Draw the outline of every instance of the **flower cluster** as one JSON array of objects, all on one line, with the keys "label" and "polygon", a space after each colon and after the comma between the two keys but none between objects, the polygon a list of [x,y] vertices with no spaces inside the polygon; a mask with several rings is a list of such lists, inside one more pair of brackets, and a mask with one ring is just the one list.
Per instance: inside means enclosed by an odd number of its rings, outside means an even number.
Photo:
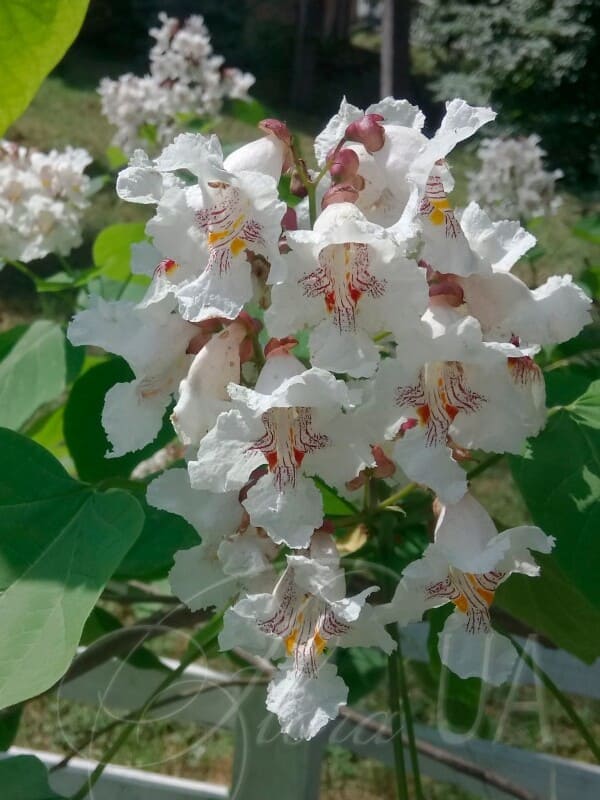
[{"label": "flower cluster", "polygon": [[563,176],[562,170],[546,171],[543,162],[546,153],[539,145],[540,137],[532,133],[529,137],[484,139],[477,152],[480,163],[478,170],[468,174],[469,182],[468,188],[470,198],[480,203],[493,219],[499,220],[508,217],[516,217],[526,222],[531,218],[554,214],[563,201],[555,193],[555,182]]},{"label": "flower cluster", "polygon": [[116,130],[112,143],[130,155],[136,147],[166,144],[183,127],[186,118],[212,117],[218,114],[225,98],[247,99],[247,92],[254,82],[254,77],[235,68],[224,67],[224,57],[214,54],[209,33],[201,16],[192,14],[183,24],[163,12],[158,16],[162,26],[148,31],[156,41],[149,53],[149,74],[142,77],[127,73],[114,80],[103,78],[99,87],[103,113]]},{"label": "flower cluster", "polygon": [[81,227],[83,213],[90,205],[89,197],[99,187],[83,172],[93,159],[85,149],[68,147],[63,151],[52,150],[48,154],[7,141],[0,141],[0,259],[30,261],[55,253],[65,256],[82,242]]},{"label": "flower cluster", "polygon": [[[445,157],[495,115],[492,111],[451,101],[439,129],[431,139],[422,134],[423,114],[407,102],[388,98],[364,111],[344,102],[314,143],[319,174],[307,172],[285,124],[273,119],[260,123],[264,136],[224,157],[217,139],[183,133],[154,160],[138,150],[116,184],[121,199],[156,206],[146,231],[153,241],[134,248],[132,269],[152,278],[144,298],[136,307],[124,302],[100,303],[80,313],[70,325],[71,342],[97,344],[128,359],[135,378],[111,388],[102,419],[115,456],[142,447],[154,437],[173,398],[171,418],[186,452],[187,467],[168,470],[149,485],[148,502],[183,516],[199,533],[199,546],[176,554],[170,578],[173,589],[192,609],[226,609],[220,647],[238,647],[279,660],[266,700],[285,732],[296,738],[312,738],[346,701],[347,689],[329,658],[335,646],[395,647],[385,626],[419,619],[426,609],[449,602],[455,606],[439,639],[440,657],[462,677],[478,675],[495,684],[507,677],[516,656],[511,643],[493,630],[490,609],[496,589],[513,571],[535,576],[538,570],[530,551],[549,552],[553,540],[529,525],[498,533],[489,515],[470,494],[463,462],[472,449],[514,453],[545,424],[544,381],[533,357],[540,346],[574,337],[588,319],[590,301],[568,276],[554,277],[533,292],[509,271],[535,241],[517,222],[493,221],[473,202],[459,215],[449,197],[453,182]],[[390,491],[416,481],[436,493],[442,505],[432,545],[405,569],[394,593],[383,596],[375,584],[347,592],[347,576],[323,502],[323,486],[353,501],[374,481]],[[279,178],[287,171],[303,200],[292,210],[278,196]]]}]

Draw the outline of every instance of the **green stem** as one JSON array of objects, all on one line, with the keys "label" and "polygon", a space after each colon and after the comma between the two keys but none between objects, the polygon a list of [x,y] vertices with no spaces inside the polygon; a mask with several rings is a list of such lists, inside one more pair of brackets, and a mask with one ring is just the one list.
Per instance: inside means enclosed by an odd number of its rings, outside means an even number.
[{"label": "green stem", "polygon": [[600,763],[600,748],[596,740],[575,709],[569,698],[563,693],[550,677],[512,636],[504,632],[528,667],[535,673],[542,683],[556,699],[586,743],[598,763]]},{"label": "green stem", "polygon": [[471,480],[479,475],[503,459],[505,454],[494,454],[485,459],[478,464],[467,473],[467,479]]},{"label": "green stem", "polygon": [[309,216],[311,228],[314,227],[317,217],[316,197],[316,193],[315,184],[310,183],[307,190],[308,194],[309,212]]},{"label": "green stem", "polygon": [[114,741],[103,754],[96,767],[76,793],[69,800],[84,800],[101,777],[107,765],[129,737],[141,719],[153,705],[156,698],[177,679],[198,656],[198,651],[194,648],[189,648],[176,669],[169,673],[150,695],[142,706],[135,712]]},{"label": "green stem", "polygon": [[424,800],[416,742],[411,708],[404,666],[403,656],[401,646],[401,638],[396,624],[394,627],[394,634],[392,634],[397,644],[397,648],[392,658],[395,654],[398,665],[398,672],[403,711],[405,721],[409,752],[416,796],[417,800]]},{"label": "green stem", "polygon": [[[392,739],[395,769],[397,794],[398,800],[409,800],[407,777],[402,738],[402,718],[400,706],[400,680],[397,655],[393,652],[388,657],[388,674],[389,702],[391,717]],[[389,629],[397,627],[394,623]]]},{"label": "green stem", "polygon": [[378,504],[375,510],[380,511],[384,510],[390,506],[395,505],[400,500],[411,494],[414,490],[418,488],[419,484],[412,482],[403,487]]}]

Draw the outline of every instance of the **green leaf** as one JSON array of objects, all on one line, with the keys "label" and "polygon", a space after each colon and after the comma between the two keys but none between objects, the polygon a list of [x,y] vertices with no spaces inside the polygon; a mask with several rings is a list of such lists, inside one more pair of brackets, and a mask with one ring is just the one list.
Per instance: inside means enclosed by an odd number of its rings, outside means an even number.
[{"label": "green leaf", "polygon": [[65,672],[76,650],[85,621],[109,578],[140,532],[143,524],[143,513],[134,497],[120,489],[101,493],[71,478],[57,460],[36,443],[7,429],[0,429],[0,620],[0,707],[16,703],[49,689]]},{"label": "green leaf", "polygon": [[0,784],[3,790],[3,800],[61,800],[60,796],[55,793],[49,786],[47,769],[39,759],[33,756],[25,755],[20,755],[0,760]]},{"label": "green leaf", "polygon": [[352,516],[358,514],[358,509],[349,501],[338,494],[336,490],[328,485],[319,476],[313,476],[313,479],[323,498],[324,513],[328,516]]},{"label": "green leaf", "polygon": [[589,291],[592,297],[596,300],[600,299],[600,265],[589,265],[583,270],[579,276],[578,282],[582,283]]},{"label": "green leaf", "polygon": [[32,439],[54,455],[69,472],[73,471],[73,463],[65,442],[63,430],[64,406],[61,406],[39,420],[32,426],[27,429],[26,433],[28,437]]},{"label": "green leaf", "polygon": [[200,540],[194,528],[180,516],[149,506],[142,498],[138,498],[145,512],[145,522],[141,534],[124,558],[115,574],[116,579],[140,579],[153,580],[167,575],[173,565],[173,558],[176,551],[189,548],[198,545]]},{"label": "green leaf", "polygon": [[600,538],[598,534],[600,525],[600,381],[594,381],[586,392],[569,405],[552,414],[545,429],[536,438],[529,441],[524,457],[511,457],[510,463],[513,476],[525,500],[534,522],[547,533],[557,538],[553,556],[557,565],[589,601],[600,608]]},{"label": "green leaf", "polygon": [[339,649],[336,653],[336,662],[339,674],[349,688],[348,703],[353,705],[372,692],[380,683],[386,672],[387,658],[384,653],[373,648],[354,647]]},{"label": "green leaf", "polygon": [[256,126],[260,122],[265,119],[274,117],[277,115],[258,100],[254,99],[247,100],[235,99],[226,101],[225,108],[226,113],[238,120],[252,126]]},{"label": "green leaf", "polygon": [[25,110],[33,98],[42,82],[63,56],[75,38],[82,24],[88,5],[88,0],[3,0],[0,4],[0,111],[0,136]]},{"label": "green leaf", "polygon": [[[57,324],[49,321],[41,320],[35,322],[21,335],[0,364],[0,425],[18,430],[34,413],[41,406],[59,396],[66,386],[66,370],[65,337],[63,332]],[[0,334],[0,340],[8,335],[10,339],[13,335],[9,330],[8,334]]]},{"label": "green leaf", "polygon": [[561,569],[553,555],[536,554],[536,561],[542,566],[541,575],[535,578],[515,574],[500,586],[495,596],[495,604],[548,638],[558,647],[566,650],[587,663],[591,663],[600,656],[600,638],[596,633],[600,628],[600,611],[590,602]]},{"label": "green leaf", "polygon": [[17,735],[21,719],[23,708],[23,704],[17,704],[0,710],[0,751],[6,752],[12,745]]},{"label": "green leaf", "polygon": [[109,146],[106,151],[106,157],[110,170],[116,170],[128,164],[128,158],[122,149],[116,146]]},{"label": "green leaf", "polygon": [[578,237],[594,244],[600,245],[600,215],[591,215],[582,219],[572,228],[572,232]]},{"label": "green leaf", "polygon": [[[111,225],[103,229],[96,238],[93,245],[92,254],[95,267],[100,270],[101,277],[116,281],[124,281],[131,277],[131,245],[146,240],[144,223],[132,222]],[[146,276],[135,276],[131,278],[136,282],[147,282]]]},{"label": "green leaf", "polygon": [[134,375],[125,361],[120,358],[112,358],[91,368],[82,374],[73,385],[64,413],[64,437],[81,479],[93,482],[118,476],[128,478],[136,465],[173,439],[174,434],[167,412],[163,426],[156,440],[141,450],[116,458],[105,458],[104,455],[110,447],[101,422],[101,416],[106,393],[115,383],[131,381]]}]

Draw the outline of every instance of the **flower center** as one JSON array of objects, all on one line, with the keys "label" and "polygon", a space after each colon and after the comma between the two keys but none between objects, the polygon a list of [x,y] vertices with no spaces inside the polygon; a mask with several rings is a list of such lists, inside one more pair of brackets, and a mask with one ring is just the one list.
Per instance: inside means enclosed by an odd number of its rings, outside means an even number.
[{"label": "flower center", "polygon": [[300,590],[294,580],[293,570],[288,567],[282,576],[274,594],[279,604],[270,618],[256,621],[260,630],[280,637],[284,642],[287,655],[294,656],[296,672],[308,675],[316,675],[318,658],[326,648],[328,640],[334,636],[341,635],[349,630],[349,625],[339,620],[323,600]]},{"label": "flower center", "polygon": [[396,391],[396,404],[401,407],[410,406],[415,408],[419,424],[426,428],[426,444],[432,446],[446,444],[450,425],[459,412],[472,413],[478,410],[487,399],[471,389],[466,380],[461,362],[432,362],[424,366],[420,372],[417,384],[410,386],[399,387]]},{"label": "flower center", "polygon": [[362,296],[378,297],[384,294],[387,282],[377,279],[369,270],[369,249],[367,245],[358,243],[346,243],[335,245],[329,245],[319,252],[319,267],[299,280],[303,288],[305,296],[312,298],[323,296],[327,313],[332,316],[334,325],[340,333],[355,331],[357,307]]},{"label": "flower center", "polygon": [[249,450],[260,450],[264,454],[270,471],[274,476],[275,485],[278,491],[284,491],[287,487],[295,487],[298,471],[306,454],[328,446],[331,440],[324,434],[314,433],[311,428],[312,422],[311,409],[306,407],[296,407],[292,408],[272,408],[261,416],[266,432]]},{"label": "flower center", "polygon": [[249,204],[238,188],[226,183],[210,181],[209,186],[213,191],[214,203],[208,207],[197,212],[196,217],[197,223],[207,235],[207,243],[210,255],[207,269],[216,268],[221,275],[231,267],[231,258],[239,255],[251,243],[264,243],[261,225],[249,217]]},{"label": "flower center", "polygon": [[482,574],[466,573],[450,566],[448,577],[443,580],[425,587],[425,595],[427,599],[438,598],[444,598],[455,605],[459,612],[467,616],[466,630],[470,633],[488,633],[491,629],[489,609],[493,601],[495,592],[505,573],[498,571],[492,571]]},{"label": "flower center", "polygon": [[445,238],[458,238],[460,231],[460,227],[443,186],[443,183],[440,176],[434,174],[429,176],[426,185],[425,195],[419,206],[419,212],[422,216],[426,216],[433,225],[438,226],[445,225]]}]

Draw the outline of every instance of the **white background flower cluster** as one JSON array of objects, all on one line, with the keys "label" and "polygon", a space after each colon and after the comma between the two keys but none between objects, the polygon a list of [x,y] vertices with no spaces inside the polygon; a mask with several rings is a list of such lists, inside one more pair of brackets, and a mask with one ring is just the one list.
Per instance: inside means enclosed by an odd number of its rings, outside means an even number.
[{"label": "white background flower cluster", "polygon": [[49,253],[56,253],[65,256],[82,242],[81,229],[83,212],[89,207],[91,194],[99,187],[84,171],[93,159],[85,149],[68,147],[63,151],[54,150],[45,153],[7,141],[0,141],[0,252],[5,259],[27,262],[43,257]]},{"label": "white background flower cluster", "polygon": [[142,77],[127,73],[114,80],[104,77],[99,86],[103,113],[116,129],[112,143],[129,154],[137,147],[151,144],[164,145],[180,130],[185,127],[185,119],[212,117],[218,114],[225,98],[247,99],[247,92],[254,82],[254,77],[235,68],[224,67],[224,57],[213,53],[209,32],[200,15],[190,16],[183,24],[162,12],[159,16],[161,26],[148,31],[155,41],[149,53],[149,74]]},{"label": "white background flower cluster", "polygon": [[[568,276],[553,277],[533,292],[509,270],[536,241],[517,221],[493,221],[475,202],[456,213],[449,198],[453,183],[445,156],[496,115],[454,99],[433,138],[423,135],[424,114],[407,102],[387,98],[364,112],[345,101],[314,142],[322,179],[317,191],[322,205],[315,221],[309,174],[301,175],[310,195],[290,212],[278,196],[281,172],[301,167],[287,126],[275,119],[262,122],[264,136],[224,158],[217,138],[183,133],[154,160],[138,150],[116,182],[121,199],[156,206],[146,230],[152,241],[134,248],[132,270],[150,276],[149,288],[140,304],[99,301],[76,316],[68,331],[73,344],[96,344],[129,360],[135,379],[112,387],[107,396],[102,420],[115,457],[153,440],[173,399],[171,419],[186,450],[187,467],[168,470],[149,484],[148,502],[184,517],[199,532],[200,544],[177,554],[170,578],[173,589],[192,609],[227,608],[220,644],[224,650],[236,645],[281,661],[268,690],[267,707],[278,715],[283,730],[297,738],[312,738],[346,701],[347,689],[328,657],[334,646],[375,646],[389,653],[395,645],[385,625],[418,620],[426,609],[449,602],[455,606],[438,641],[441,659],[462,677],[478,675],[495,684],[507,678],[517,655],[508,640],[493,630],[489,610],[496,588],[515,571],[534,577],[539,572],[530,551],[548,552],[554,542],[536,527],[521,526],[498,534],[489,515],[470,494],[463,462],[473,449],[516,453],[545,423],[544,382],[533,357],[541,346],[572,338],[588,320],[590,301]],[[412,481],[430,488],[442,502],[433,542],[405,571],[388,603],[369,603],[378,585],[347,596],[346,578],[315,476],[360,507],[363,487],[372,477],[387,481],[390,494]]]},{"label": "white background flower cluster", "polygon": [[555,194],[555,183],[563,174],[561,170],[547,171],[544,167],[545,152],[540,146],[540,137],[532,133],[529,137],[484,139],[477,152],[480,163],[478,170],[468,174],[469,181],[468,188],[470,198],[480,204],[494,219],[517,218],[525,222],[533,218],[552,214],[561,206],[561,198]]}]

